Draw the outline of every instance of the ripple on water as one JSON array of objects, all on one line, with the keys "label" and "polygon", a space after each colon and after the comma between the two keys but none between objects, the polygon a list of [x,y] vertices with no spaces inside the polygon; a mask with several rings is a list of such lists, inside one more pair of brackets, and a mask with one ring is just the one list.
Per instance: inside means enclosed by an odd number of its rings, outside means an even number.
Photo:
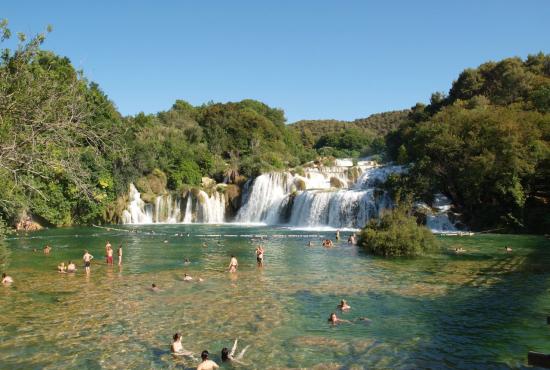
[{"label": "ripple on water", "polygon": [[[279,236],[264,241],[267,250],[265,269],[256,269],[251,239],[224,235],[285,233],[267,228],[252,230],[226,227],[165,225],[156,227],[156,232],[169,234],[169,243],[162,243],[167,236],[91,232],[87,229],[78,229],[79,238],[68,235],[72,229],[50,230],[29,239],[10,239],[13,259],[10,273],[16,280],[15,286],[0,291],[0,307],[10,315],[0,315],[0,362],[11,368],[193,368],[197,361],[173,358],[169,351],[170,337],[177,331],[182,332],[184,347],[196,353],[208,348],[217,361],[222,347],[230,347],[236,337],[240,348],[251,345],[244,359],[252,368],[294,368],[333,369],[445,367],[469,369],[524,366],[526,350],[550,351],[543,314],[550,305],[547,288],[550,274],[544,262],[550,262],[547,253],[533,257],[535,238],[513,238],[514,256],[501,253],[502,240],[491,236],[459,240],[472,256],[446,254],[413,260],[386,260],[368,257],[342,242],[331,250],[304,247],[309,238]],[[79,260],[84,245],[97,257],[88,278],[79,270],[76,275],[56,273],[55,266],[62,260]],[[103,243],[108,237],[114,245],[125,242],[125,264],[122,269],[105,267],[102,259]],[[352,311],[338,314],[354,323],[330,327],[325,320],[342,297],[351,303]],[[232,253],[240,259],[240,271],[232,276],[223,272]],[[219,237],[172,237],[179,226],[184,233],[223,235]],[[51,256],[31,252],[47,242],[54,246]],[[184,272],[205,281],[189,283],[181,280]],[[156,293],[148,289],[153,281],[162,289]],[[372,320],[368,325],[356,320],[366,316]],[[191,265],[183,266],[184,257],[191,258]],[[201,247],[206,239],[208,248]]]}]

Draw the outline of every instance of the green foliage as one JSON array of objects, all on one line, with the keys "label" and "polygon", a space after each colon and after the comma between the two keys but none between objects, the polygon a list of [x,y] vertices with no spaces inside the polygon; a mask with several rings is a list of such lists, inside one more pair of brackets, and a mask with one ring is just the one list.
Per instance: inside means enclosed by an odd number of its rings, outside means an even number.
[{"label": "green foliage", "polygon": [[[388,135],[386,139],[389,156],[401,163],[411,162],[412,166],[408,176],[390,179],[388,186],[394,194],[406,193],[424,197],[436,190],[442,191],[452,198],[463,214],[465,222],[475,228],[501,228],[517,231],[542,232],[541,223],[550,227],[544,215],[550,213],[550,115],[548,111],[550,76],[549,70],[550,56],[539,54],[524,61],[518,58],[506,59],[500,62],[483,64],[479,68],[465,70],[453,84],[448,97],[438,95],[429,106],[418,104],[411,110],[408,122],[400,126],[399,130]],[[533,218],[534,213],[541,216]]]},{"label": "green foliage", "polygon": [[379,220],[373,219],[369,222],[361,232],[360,237],[360,245],[364,247],[367,252],[379,256],[388,257],[411,256],[418,256],[435,251],[438,247],[437,242],[431,231],[424,226],[418,225],[415,217],[409,214],[410,207],[399,206],[394,209],[385,211]]},{"label": "green foliage", "polygon": [[9,263],[9,254],[10,256],[9,250],[6,245],[4,241],[6,233],[7,233],[7,229],[3,219],[1,217],[0,220],[0,271],[4,271],[7,267]]},{"label": "green foliage", "polygon": [[168,180],[168,185],[172,188],[178,189],[179,188],[186,184],[189,185],[199,185],[201,182],[201,172],[199,166],[196,162],[189,160],[182,159],[177,162],[177,167],[171,169],[170,174]]},{"label": "green foliage", "polygon": [[[45,38],[43,33],[30,38],[19,34],[17,50],[3,49],[0,62],[0,164],[4,181],[9,188],[0,190],[0,216],[13,225],[19,215],[29,212],[39,215],[47,222],[57,225],[65,225],[81,220],[79,209],[86,209],[86,218],[100,218],[109,200],[114,197],[113,181],[108,174],[112,172],[112,160],[124,157],[119,151],[120,117],[113,105],[95,84],[89,83],[72,67],[70,60],[39,49]],[[6,22],[1,22],[2,42],[11,35]]]},{"label": "green foliage", "polygon": [[358,119],[352,122],[332,120],[319,120],[299,121],[289,126],[297,133],[302,144],[306,148],[313,148],[317,150],[317,154],[322,156],[345,157],[357,157],[379,153],[383,153],[385,146],[383,136],[397,128],[407,117],[409,111],[398,111],[375,114],[363,119]]}]

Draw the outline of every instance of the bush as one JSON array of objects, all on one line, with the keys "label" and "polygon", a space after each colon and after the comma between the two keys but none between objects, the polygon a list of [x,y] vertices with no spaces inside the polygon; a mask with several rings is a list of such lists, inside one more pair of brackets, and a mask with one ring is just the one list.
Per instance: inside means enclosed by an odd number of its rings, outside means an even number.
[{"label": "bush", "polygon": [[416,256],[433,251],[437,249],[437,241],[431,232],[424,226],[418,225],[415,217],[409,215],[409,211],[410,207],[398,206],[397,208],[385,212],[379,220],[371,220],[362,231],[360,237],[360,243],[368,253],[385,257],[410,256]]}]

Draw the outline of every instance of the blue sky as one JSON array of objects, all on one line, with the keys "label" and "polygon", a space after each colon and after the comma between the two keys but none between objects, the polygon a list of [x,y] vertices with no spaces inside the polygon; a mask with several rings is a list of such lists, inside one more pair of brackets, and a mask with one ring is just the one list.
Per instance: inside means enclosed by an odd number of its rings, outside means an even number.
[{"label": "blue sky", "polygon": [[210,101],[237,101],[248,97],[285,110],[288,120],[331,118],[349,120],[388,110],[407,108],[420,101],[426,102],[434,91],[448,91],[451,83],[464,68],[476,66],[486,61],[550,51],[550,0],[374,1],[313,1],[307,0],[251,1],[207,0],[185,1],[22,1],[3,1],[0,7],[0,18],[8,18],[12,31],[34,34],[52,23],[54,30],[48,37],[44,47],[70,58],[76,67],[84,70],[86,76],[99,84],[123,114],[152,113],[169,108],[177,98],[197,105]]}]

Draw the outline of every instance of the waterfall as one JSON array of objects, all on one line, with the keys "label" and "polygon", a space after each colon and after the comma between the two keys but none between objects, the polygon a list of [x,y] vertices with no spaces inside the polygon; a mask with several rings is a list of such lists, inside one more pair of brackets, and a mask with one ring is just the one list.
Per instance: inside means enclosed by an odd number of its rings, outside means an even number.
[{"label": "waterfall", "polygon": [[186,206],[184,216],[182,222],[186,224],[188,224],[192,222],[192,198],[190,192],[186,198]]},{"label": "waterfall", "polygon": [[210,196],[205,192],[201,190],[198,195],[198,214],[199,222],[206,223],[223,223],[225,220],[225,197],[217,191]]},{"label": "waterfall", "polygon": [[[251,191],[247,196],[248,200],[240,209],[237,216],[237,221],[242,222],[263,222],[267,217],[269,209],[278,209],[281,202],[287,193],[291,192],[294,181],[294,177],[290,174],[285,172],[274,172],[258,176],[253,183]],[[271,218],[275,217],[272,213]]]},{"label": "waterfall", "polygon": [[[171,194],[156,195],[151,204],[144,203],[134,184],[130,185],[128,206],[122,215],[122,223],[201,223],[216,224],[234,221],[241,223],[263,223],[269,225],[286,225],[296,227],[362,228],[370,219],[379,217],[382,210],[393,207],[392,201],[380,185],[392,174],[398,174],[407,170],[402,166],[381,166],[371,161],[360,161],[355,165],[349,160],[337,160],[333,166],[324,166],[311,163],[302,170],[294,172],[284,171],[266,173],[246,182],[242,189],[241,207],[232,221],[226,215],[227,206],[225,194],[219,189],[209,194],[203,190],[189,191],[183,196]],[[451,206],[450,200],[438,193],[432,206],[423,205],[427,226],[437,232],[456,231],[455,227],[447,216]]]},{"label": "waterfall", "polygon": [[145,224],[152,223],[152,213],[150,207],[147,207],[145,203],[141,200],[141,196],[140,194],[133,184],[130,184],[129,191],[129,204],[127,209],[123,211],[122,216],[122,222],[126,224]]},{"label": "waterfall", "polygon": [[456,232],[457,230],[454,224],[450,220],[448,216],[449,212],[451,208],[452,204],[449,198],[442,194],[439,193],[434,195],[434,200],[432,204],[432,210],[428,214],[426,218],[426,226],[434,232],[441,233]]},{"label": "waterfall", "polygon": [[[156,196],[153,204],[147,204],[141,199],[141,195],[131,183],[129,193],[130,202],[122,214],[121,220],[123,224],[177,223],[190,223],[194,222],[211,223],[223,223],[225,220],[225,211],[226,207],[225,198],[222,194],[216,191],[210,196],[204,191],[199,191],[196,198],[190,191],[185,198],[185,209],[182,208],[183,199],[180,197],[174,197],[170,194],[165,194]],[[197,214],[194,221],[193,208],[194,203]]]}]

